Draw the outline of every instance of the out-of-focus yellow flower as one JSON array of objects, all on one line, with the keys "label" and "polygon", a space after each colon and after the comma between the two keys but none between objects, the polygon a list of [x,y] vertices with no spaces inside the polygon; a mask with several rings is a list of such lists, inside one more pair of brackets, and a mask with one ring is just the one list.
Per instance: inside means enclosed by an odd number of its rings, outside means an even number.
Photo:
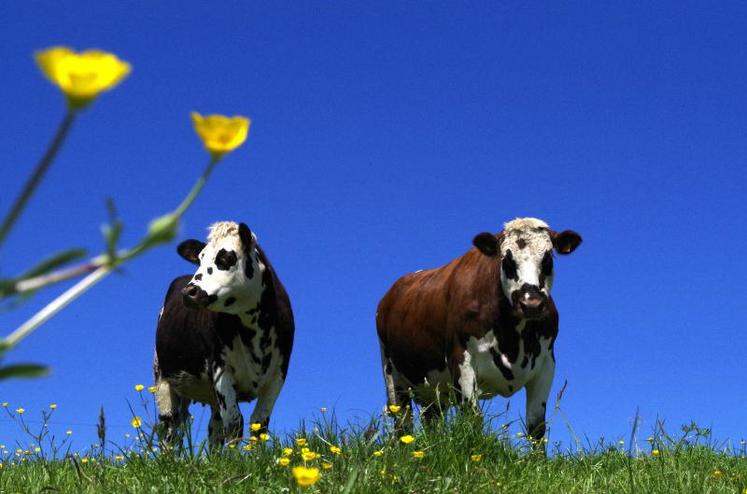
[{"label": "out-of-focus yellow flower", "polygon": [[342,452],[341,448],[336,446],[330,446],[330,452],[334,455],[340,455]]},{"label": "out-of-focus yellow flower", "polygon": [[618,441],[619,445],[623,446],[625,444],[624,439],[623,441],[622,439]]},{"label": "out-of-focus yellow flower", "polygon": [[142,391],[145,387],[143,384],[136,384],[134,387],[134,389],[138,392]]},{"label": "out-of-focus yellow flower", "polygon": [[480,454],[474,454],[470,456],[470,460],[473,462],[477,463],[481,461],[482,459],[482,455]]},{"label": "out-of-focus yellow flower", "polygon": [[373,455],[379,457],[383,455],[384,454],[384,450],[382,448],[381,450],[377,450],[373,452]]},{"label": "out-of-focus yellow flower", "polygon": [[256,432],[259,431],[262,427],[263,426],[259,423],[253,423],[250,425],[250,429],[252,432]]},{"label": "out-of-focus yellow flower", "polygon": [[204,116],[196,112],[192,112],[191,117],[196,132],[202,141],[206,149],[212,154],[214,158],[219,158],[224,154],[234,150],[244,143],[247,137],[251,121],[247,118],[242,116],[229,117],[215,114]]},{"label": "out-of-focus yellow flower", "polygon": [[281,466],[288,466],[290,463],[290,459],[286,457],[282,457],[277,459],[277,464]]},{"label": "out-of-focus yellow flower", "polygon": [[307,440],[304,438],[296,438],[295,442],[297,446],[302,447],[306,445],[307,444]]},{"label": "out-of-focus yellow flower", "polygon": [[25,409],[23,408],[18,408],[15,410],[17,414],[21,415],[25,413]]},{"label": "out-of-focus yellow flower", "polygon": [[296,482],[300,487],[308,487],[314,484],[319,480],[320,476],[320,472],[318,468],[309,468],[301,466],[297,466],[292,469],[292,472]]},{"label": "out-of-focus yellow flower", "polygon": [[2,407],[7,408],[9,405],[10,404],[6,401],[5,401],[3,402],[2,403]]},{"label": "out-of-focus yellow flower", "polygon": [[293,453],[293,449],[288,447],[282,449],[282,455],[285,456],[289,456]]},{"label": "out-of-focus yellow flower", "polygon": [[322,469],[327,470],[331,469],[333,468],[333,464],[329,462],[323,461],[320,465]]},{"label": "out-of-focus yellow flower", "polygon": [[158,388],[157,386],[149,386],[147,389],[148,392],[153,394],[156,393],[156,392]]},{"label": "out-of-focus yellow flower", "polygon": [[653,436],[649,436],[646,440],[646,441],[651,443],[654,442],[655,438]]},{"label": "out-of-focus yellow flower", "polygon": [[415,459],[421,459],[425,456],[425,452],[421,450],[417,450],[412,452],[412,457]]},{"label": "out-of-focus yellow flower", "polygon": [[81,458],[81,460],[80,460],[82,464],[87,464],[89,460],[90,459],[83,457],[85,458]]},{"label": "out-of-focus yellow flower", "polygon": [[317,453],[312,451],[308,448],[303,448],[302,450],[301,457],[302,457],[304,461],[311,461],[318,458],[320,455]]},{"label": "out-of-focus yellow flower", "polygon": [[323,413],[327,412],[327,407],[321,407],[320,410],[321,413]]},{"label": "out-of-focus yellow flower", "polygon": [[259,440],[257,436],[251,435],[249,438],[249,440],[253,443],[257,443]]},{"label": "out-of-focus yellow flower", "polygon": [[244,451],[248,451],[252,450],[253,447],[252,444],[250,444],[248,443],[244,445],[243,448]]},{"label": "out-of-focus yellow flower", "polygon": [[65,432],[66,436],[67,434],[68,436],[73,434],[73,431],[71,430],[66,430]]},{"label": "out-of-focus yellow flower", "polygon": [[41,448],[38,446],[37,445],[34,449],[34,452],[38,452],[37,453],[41,452]]},{"label": "out-of-focus yellow flower", "polygon": [[121,461],[125,458],[124,457],[123,455],[116,455],[114,460]]},{"label": "out-of-focus yellow flower", "polygon": [[265,442],[269,441],[270,437],[271,436],[267,433],[262,433],[258,436],[260,440]]},{"label": "out-of-focus yellow flower", "polygon": [[50,409],[55,410],[57,407],[57,405],[53,403],[54,404],[50,404],[49,407]]},{"label": "out-of-focus yellow flower", "polygon": [[718,480],[722,478],[723,474],[723,472],[719,469],[715,469],[712,474],[712,478]]},{"label": "out-of-focus yellow flower", "polygon": [[36,61],[44,75],[57,86],[61,89],[67,99],[69,107],[74,110],[83,108],[92,102],[101,92],[109,90],[115,86],[131,72],[131,66],[114,55],[100,50],[89,50],[78,53],[66,47],[54,47],[35,53]]},{"label": "out-of-focus yellow flower", "polygon": [[142,421],[140,417],[136,416],[131,419],[131,423],[132,427],[136,428],[140,428],[142,424]]},{"label": "out-of-focus yellow flower", "polygon": [[660,455],[660,451],[657,449],[655,449],[651,451],[651,455],[655,457],[658,457]]},{"label": "out-of-focus yellow flower", "polygon": [[228,447],[230,449],[235,449],[236,447],[236,443],[232,443],[234,442],[230,443],[229,442]]},{"label": "out-of-focus yellow flower", "polygon": [[390,405],[389,404],[388,409],[391,413],[396,414],[401,410],[401,406],[397,405]]},{"label": "out-of-focus yellow flower", "polygon": [[400,441],[404,444],[410,444],[414,442],[415,440],[415,438],[411,435],[405,435],[401,437],[400,436]]}]

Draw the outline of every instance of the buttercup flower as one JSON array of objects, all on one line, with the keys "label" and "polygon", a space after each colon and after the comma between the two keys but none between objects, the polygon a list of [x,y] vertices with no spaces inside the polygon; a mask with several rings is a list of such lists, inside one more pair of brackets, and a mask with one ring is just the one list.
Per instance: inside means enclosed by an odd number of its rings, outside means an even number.
[{"label": "buttercup flower", "polygon": [[340,447],[334,446],[330,446],[330,452],[334,455],[340,455],[342,451]]},{"label": "buttercup flower", "polygon": [[264,441],[265,442],[269,441],[270,437],[271,436],[267,433],[261,433],[259,436],[260,440]]},{"label": "buttercup flower", "polygon": [[138,392],[142,391],[144,389],[144,385],[140,384],[136,384],[134,387],[134,389]]},{"label": "buttercup flower", "polygon": [[21,415],[25,413],[25,409],[23,408],[18,408],[15,410],[17,414]]},{"label": "buttercup flower", "polygon": [[2,407],[7,408],[9,405],[10,404],[6,401],[4,402],[2,402]]},{"label": "buttercup flower", "polygon": [[474,454],[470,456],[470,459],[471,461],[476,463],[481,461],[482,457],[482,455],[480,454]]},{"label": "buttercup flower", "polygon": [[114,460],[121,461],[124,459],[124,456],[120,455],[116,455]]},{"label": "buttercup flower", "polygon": [[291,448],[285,447],[287,448],[283,448],[282,453],[283,456],[289,456],[293,453],[293,449]]},{"label": "buttercup flower", "polygon": [[304,446],[307,444],[307,440],[304,438],[296,438],[295,442],[297,446],[303,447]]},{"label": "buttercup flower", "polygon": [[191,117],[195,130],[202,141],[206,149],[212,154],[214,158],[219,158],[224,154],[234,150],[244,143],[247,137],[251,121],[247,118],[242,116],[229,117],[215,114],[211,115],[203,116],[196,112],[192,112]]},{"label": "buttercup flower", "polygon": [[147,389],[147,391],[151,393],[155,393],[157,391],[158,387],[156,386],[149,386]]},{"label": "buttercup flower", "polygon": [[245,451],[249,451],[253,448],[252,444],[248,443],[243,446],[243,450]]},{"label": "buttercup flower", "polygon": [[400,436],[400,441],[404,444],[410,444],[415,441],[415,438],[411,435],[405,435],[401,437]]},{"label": "buttercup flower", "polygon": [[78,53],[66,47],[53,47],[35,54],[36,61],[44,75],[53,83],[61,89],[67,99],[69,107],[73,110],[82,109],[92,102],[101,92],[109,90],[115,86],[131,72],[131,66],[114,55],[100,50],[89,50]]},{"label": "buttercup flower", "polygon": [[721,470],[717,469],[715,469],[712,474],[712,478],[716,479],[717,480],[722,478],[723,474],[723,473]]},{"label": "buttercup flower", "polygon": [[657,449],[655,449],[651,451],[651,455],[656,457],[660,455],[660,451]]},{"label": "buttercup flower", "polygon": [[292,472],[296,482],[300,487],[306,487],[310,486],[314,484],[319,480],[320,476],[320,472],[318,468],[309,468],[301,466],[293,468]]},{"label": "buttercup flower", "polygon": [[132,418],[131,423],[132,427],[136,428],[140,428],[142,424],[142,421],[140,417],[136,416]]},{"label": "buttercup flower", "polygon": [[401,410],[401,406],[397,405],[390,405],[389,404],[388,409],[391,413],[396,414]]},{"label": "buttercup flower", "polygon": [[252,432],[256,432],[259,431],[262,427],[263,426],[259,423],[253,423],[250,425],[250,429]]},{"label": "buttercup flower", "polygon": [[282,457],[277,459],[277,464],[281,466],[288,466],[290,462],[290,459],[286,457]]},{"label": "buttercup flower", "polygon": [[66,430],[65,433],[67,435],[72,435],[73,433],[73,431],[71,430]]},{"label": "buttercup flower", "polygon": [[417,451],[412,452],[412,457],[415,459],[421,459],[425,456],[425,452],[421,450],[417,450]]},{"label": "buttercup flower", "polygon": [[302,457],[304,461],[311,461],[318,458],[320,456],[318,453],[314,452],[307,448],[303,448],[302,450],[301,457]]},{"label": "buttercup flower", "polygon": [[323,413],[327,412],[327,407],[321,407],[320,410],[321,413]]},{"label": "buttercup flower", "polygon": [[49,407],[50,409],[55,410],[57,407],[57,405],[55,404],[50,404]]},{"label": "buttercup flower", "polygon": [[321,465],[322,469],[327,470],[331,469],[333,468],[333,464],[325,461],[326,462],[322,462]]},{"label": "buttercup flower", "polygon": [[378,457],[383,455],[384,454],[384,450],[382,448],[381,450],[377,450],[373,452],[373,455]]}]

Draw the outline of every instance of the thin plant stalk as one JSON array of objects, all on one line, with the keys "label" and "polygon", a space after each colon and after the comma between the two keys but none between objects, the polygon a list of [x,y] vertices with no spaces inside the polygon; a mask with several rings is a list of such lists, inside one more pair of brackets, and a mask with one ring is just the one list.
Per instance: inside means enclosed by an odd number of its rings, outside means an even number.
[{"label": "thin plant stalk", "polygon": [[29,200],[43,179],[63,144],[75,119],[76,112],[68,110],[61,122],[53,138],[43,156],[37,164],[27,182],[0,226],[0,247],[14,225],[18,218],[25,208]]}]

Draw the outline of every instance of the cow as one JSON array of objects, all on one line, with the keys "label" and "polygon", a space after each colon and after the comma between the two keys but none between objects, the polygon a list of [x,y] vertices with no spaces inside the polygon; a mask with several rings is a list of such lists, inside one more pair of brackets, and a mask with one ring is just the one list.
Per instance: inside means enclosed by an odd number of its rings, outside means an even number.
[{"label": "cow", "polygon": [[[426,423],[451,403],[449,397],[453,397],[464,408],[477,410],[477,400],[497,396],[510,397],[522,388],[526,388],[526,424],[529,435],[537,445],[544,436],[546,405],[553,379],[555,366],[554,344],[558,331],[558,313],[550,294],[553,281],[553,251],[563,255],[572,253],[582,240],[579,234],[571,230],[555,233],[544,221],[534,218],[518,218],[505,224],[503,231],[497,234],[481,233],[473,238],[473,247],[463,255],[440,267],[408,274],[398,279],[379,302],[376,318],[388,404],[409,409],[412,399],[422,407]],[[401,427],[412,428],[411,419]]]},{"label": "cow", "polygon": [[173,280],[168,289],[157,326],[154,359],[155,395],[164,442],[171,445],[180,437],[182,425],[188,416],[188,406],[192,401],[209,405],[212,411],[208,429],[209,445],[220,448],[226,440],[235,441],[243,436],[243,419],[238,403],[257,400],[249,421],[261,424],[261,431],[266,431],[274,405],[286,378],[294,336],[294,319],[288,295],[252,231],[245,223],[219,222],[210,226],[207,244],[195,239],[185,240],[177,246],[177,253],[186,260],[199,266],[195,274],[180,276]]}]

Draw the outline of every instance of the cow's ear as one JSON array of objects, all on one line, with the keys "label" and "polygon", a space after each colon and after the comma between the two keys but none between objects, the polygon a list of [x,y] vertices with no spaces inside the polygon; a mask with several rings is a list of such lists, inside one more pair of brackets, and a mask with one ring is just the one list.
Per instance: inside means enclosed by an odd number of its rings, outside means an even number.
[{"label": "cow's ear", "polygon": [[255,241],[254,235],[246,224],[242,222],[239,225],[239,235],[243,248],[247,251],[251,249]]},{"label": "cow's ear", "polygon": [[205,243],[195,239],[189,239],[180,243],[177,248],[177,253],[183,258],[189,262],[198,265],[200,264],[198,255],[204,248],[206,244]]},{"label": "cow's ear", "polygon": [[567,230],[559,233],[551,232],[552,243],[554,247],[559,254],[570,254],[579,246],[582,241],[581,235],[571,230]]},{"label": "cow's ear", "polygon": [[474,245],[482,254],[489,256],[495,256],[498,254],[500,246],[500,239],[495,235],[490,233],[484,232],[475,236],[473,240]]}]

